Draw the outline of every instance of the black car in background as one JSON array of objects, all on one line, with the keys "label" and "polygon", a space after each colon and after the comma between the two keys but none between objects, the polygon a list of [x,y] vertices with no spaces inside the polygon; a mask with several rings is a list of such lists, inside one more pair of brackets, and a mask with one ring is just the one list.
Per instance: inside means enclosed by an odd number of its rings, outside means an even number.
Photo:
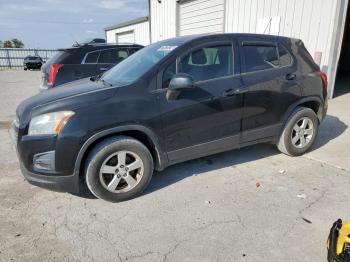
[{"label": "black car in background", "polygon": [[322,72],[300,40],[274,36],[243,34],[214,34],[216,35],[185,36],[166,40],[149,45],[114,67],[99,78],[83,79],[37,95],[23,102],[17,109],[17,117],[13,125],[13,133],[23,174],[30,183],[50,189],[69,192],[78,192],[80,183],[85,183],[95,196],[113,202],[129,199],[140,194],[149,184],[154,170],[160,171],[173,164],[259,143],[273,143],[282,152],[291,156],[299,156],[308,151],[316,140],[319,127],[327,112],[327,76]]},{"label": "black car in background", "polygon": [[40,69],[44,63],[44,62],[40,56],[27,56],[24,60],[23,62],[24,68],[25,71],[29,69]]},{"label": "black car in background", "polygon": [[42,91],[76,80],[93,76],[100,75],[143,47],[143,46],[135,44],[111,44],[90,42],[86,44],[81,45],[77,43],[72,48],[59,49],[56,54],[45,63],[41,68],[42,76],[42,83],[40,89]]}]

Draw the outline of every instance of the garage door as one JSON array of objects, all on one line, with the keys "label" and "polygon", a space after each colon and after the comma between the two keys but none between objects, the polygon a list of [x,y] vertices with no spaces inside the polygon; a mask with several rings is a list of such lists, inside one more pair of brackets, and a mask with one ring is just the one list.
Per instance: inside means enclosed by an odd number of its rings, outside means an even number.
[{"label": "garage door", "polygon": [[201,34],[206,33],[222,33],[224,28],[224,0],[194,0],[190,1],[184,1],[180,2],[179,9],[179,26],[178,30],[179,35]]},{"label": "garage door", "polygon": [[135,43],[135,38],[134,31],[126,31],[128,32],[117,33],[116,36],[116,43]]}]

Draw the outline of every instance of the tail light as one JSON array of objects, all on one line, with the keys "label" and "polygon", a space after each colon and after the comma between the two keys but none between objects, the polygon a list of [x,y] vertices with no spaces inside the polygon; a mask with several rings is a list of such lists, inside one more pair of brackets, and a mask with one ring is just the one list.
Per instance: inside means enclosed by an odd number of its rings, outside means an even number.
[{"label": "tail light", "polygon": [[52,64],[49,71],[49,75],[48,79],[47,84],[53,86],[55,82],[56,76],[59,70],[59,69],[63,67],[63,64]]},{"label": "tail light", "polygon": [[328,85],[328,78],[327,74],[321,71],[320,70],[319,75],[320,75],[325,89],[327,89]]}]

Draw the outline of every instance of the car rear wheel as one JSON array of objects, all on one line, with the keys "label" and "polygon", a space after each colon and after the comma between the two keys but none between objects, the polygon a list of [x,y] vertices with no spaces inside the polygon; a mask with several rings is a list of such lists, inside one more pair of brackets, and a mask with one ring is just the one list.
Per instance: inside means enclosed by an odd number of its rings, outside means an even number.
[{"label": "car rear wheel", "polygon": [[292,156],[299,156],[303,154],[309,150],[313,144],[315,140],[318,133],[319,123],[318,119],[314,111],[308,108],[300,107],[295,110],[288,120],[283,130],[277,145],[278,149],[283,153]]},{"label": "car rear wheel", "polygon": [[107,139],[95,146],[89,155],[86,163],[85,174],[85,180],[88,187],[92,194],[99,198],[112,202],[117,202],[127,200],[135,197],[141,194],[148,185],[152,177],[153,171],[153,159],[148,149],[139,141],[130,137],[122,136]]}]

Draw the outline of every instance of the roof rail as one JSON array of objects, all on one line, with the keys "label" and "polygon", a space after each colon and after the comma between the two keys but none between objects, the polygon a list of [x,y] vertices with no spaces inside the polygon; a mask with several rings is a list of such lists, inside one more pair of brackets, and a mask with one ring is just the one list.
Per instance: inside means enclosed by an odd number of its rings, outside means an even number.
[{"label": "roof rail", "polygon": [[97,46],[112,45],[135,45],[140,46],[140,44],[132,43],[90,43],[92,44],[87,44],[85,45],[92,46]]}]

